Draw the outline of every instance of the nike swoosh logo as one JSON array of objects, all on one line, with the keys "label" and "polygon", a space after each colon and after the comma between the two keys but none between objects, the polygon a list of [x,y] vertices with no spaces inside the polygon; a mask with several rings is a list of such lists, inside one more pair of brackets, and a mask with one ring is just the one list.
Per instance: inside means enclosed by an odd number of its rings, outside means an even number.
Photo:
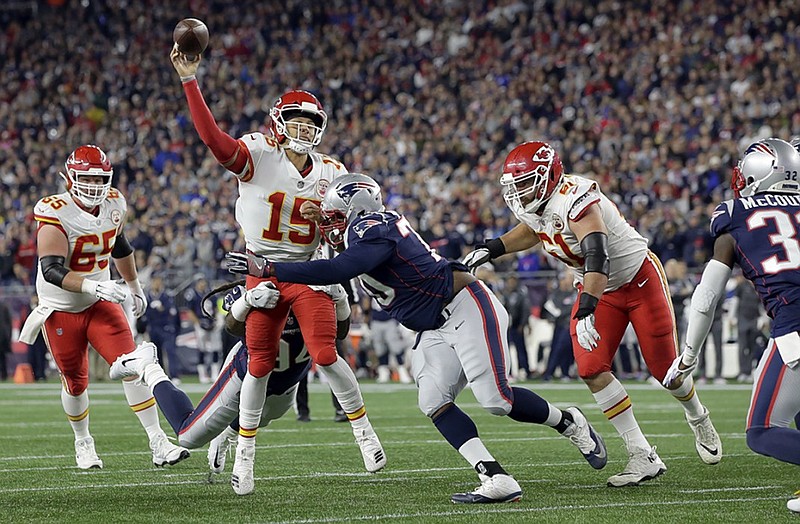
[{"label": "nike swoosh logo", "polygon": [[606,450],[604,449],[598,444],[595,449],[600,448],[600,450],[595,452],[595,455],[599,458],[605,458],[607,454]]},{"label": "nike swoosh logo", "polygon": [[718,453],[718,449],[713,449],[701,443],[700,446],[711,454],[711,455],[716,456]]},{"label": "nike swoosh logo", "polygon": [[463,321],[456,326],[455,325],[455,330],[458,330],[465,322],[465,320]]},{"label": "nike swoosh logo", "polygon": [[121,362],[121,365],[124,366],[129,362],[131,362],[137,360],[136,358],[128,358],[130,359],[126,359]]},{"label": "nike swoosh logo", "polygon": [[637,286],[641,288],[642,287],[649,281],[649,278],[646,279],[640,283],[637,284]]}]

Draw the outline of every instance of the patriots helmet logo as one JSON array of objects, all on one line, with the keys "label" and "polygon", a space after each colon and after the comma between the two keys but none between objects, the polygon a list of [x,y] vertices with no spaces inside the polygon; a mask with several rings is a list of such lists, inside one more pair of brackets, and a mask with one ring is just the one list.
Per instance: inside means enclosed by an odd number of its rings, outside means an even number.
[{"label": "patriots helmet logo", "polygon": [[372,187],[371,185],[365,182],[358,182],[358,181],[343,185],[337,190],[337,194],[342,201],[347,206],[349,206],[352,199],[360,190],[365,190],[369,191]]}]

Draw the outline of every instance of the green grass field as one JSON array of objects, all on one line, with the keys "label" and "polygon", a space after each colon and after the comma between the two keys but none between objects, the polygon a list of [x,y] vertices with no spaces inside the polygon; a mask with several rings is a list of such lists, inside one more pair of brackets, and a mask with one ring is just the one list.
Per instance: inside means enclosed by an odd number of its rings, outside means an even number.
[{"label": "green grass field", "polygon": [[[700,391],[724,443],[725,459],[717,466],[702,465],[694,450],[693,439],[678,404],[669,395],[648,384],[627,384],[641,426],[669,468],[663,477],[636,488],[607,489],[605,478],[621,470],[627,460],[622,442],[594,404],[586,387],[576,384],[525,384],[561,407],[578,404],[605,437],[609,450],[609,463],[603,471],[593,471],[573,447],[551,429],[494,417],[480,410],[468,390],[460,397],[460,405],[474,418],[488,448],[525,489],[521,503],[483,506],[454,506],[448,500],[452,492],[470,490],[477,485],[477,476],[417,409],[414,387],[366,383],[362,384],[370,416],[388,455],[388,468],[375,475],[364,473],[362,460],[348,425],[333,423],[329,392],[324,385],[311,384],[312,423],[300,424],[291,413],[259,433],[256,460],[256,491],[252,496],[236,497],[229,484],[229,474],[220,474],[214,483],[208,482],[205,448],[194,451],[190,459],[170,469],[153,468],[145,436],[117,384],[91,384],[91,429],[105,468],[86,472],[75,468],[72,434],[60,406],[58,384],[0,385],[0,470],[2,474],[0,522],[236,522],[317,523],[359,521],[422,522],[614,522],[800,522],[785,509],[785,502],[800,485],[796,467],[750,453],[745,444],[743,428],[750,390],[748,386],[706,386]],[[188,385],[193,401],[201,397],[200,385]]]}]

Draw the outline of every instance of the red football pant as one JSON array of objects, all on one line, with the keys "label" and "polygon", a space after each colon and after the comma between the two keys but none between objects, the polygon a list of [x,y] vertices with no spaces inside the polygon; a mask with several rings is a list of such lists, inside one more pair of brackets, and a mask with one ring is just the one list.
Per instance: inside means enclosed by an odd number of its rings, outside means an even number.
[{"label": "red football pant", "polygon": [[[271,309],[253,308],[247,316],[245,325],[246,329],[245,338],[250,357],[248,368],[250,374],[256,377],[265,376],[274,369],[279,348],[280,338],[291,308],[298,321],[307,350],[317,365],[325,366],[333,364],[338,358],[335,347],[336,327],[335,305],[329,295],[322,291],[316,291],[304,284],[278,282],[270,278],[280,291],[280,298],[275,308]],[[248,276],[246,288],[251,289],[266,279]]]},{"label": "red football pant", "polygon": [[[653,253],[649,252],[636,276],[627,284],[612,292],[603,294],[595,312],[595,327],[601,337],[596,348],[590,352],[580,346],[577,340],[576,330],[577,320],[573,318],[570,324],[574,355],[580,377],[587,378],[611,370],[611,364],[628,324],[632,323],[637,336],[642,354],[651,374],[660,382],[677,355],[677,332],[672,302],[667,279],[659,260]],[[577,299],[572,310],[573,317],[579,307]]]},{"label": "red football pant", "polygon": [[57,311],[53,312],[44,323],[42,330],[43,337],[60,371],[66,391],[76,397],[88,388],[88,346],[89,342],[95,349],[110,365],[121,355],[131,352],[136,348],[131,330],[121,305],[101,300],[80,313],[73,313]]}]

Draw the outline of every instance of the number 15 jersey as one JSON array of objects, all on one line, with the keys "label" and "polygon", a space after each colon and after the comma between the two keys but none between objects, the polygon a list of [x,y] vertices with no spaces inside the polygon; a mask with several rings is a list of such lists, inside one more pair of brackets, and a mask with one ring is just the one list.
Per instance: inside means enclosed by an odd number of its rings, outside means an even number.
[{"label": "number 15 jersey", "polygon": [[300,213],[300,207],[307,200],[319,205],[332,179],[348,172],[340,162],[315,152],[309,153],[312,164],[310,171],[304,176],[297,170],[276,140],[261,133],[251,133],[238,140],[249,156],[245,171],[236,175],[239,180],[239,196],[236,203],[236,218],[244,233],[247,249],[275,261],[305,261],[310,259],[319,243],[320,236],[315,223],[303,218]]}]

